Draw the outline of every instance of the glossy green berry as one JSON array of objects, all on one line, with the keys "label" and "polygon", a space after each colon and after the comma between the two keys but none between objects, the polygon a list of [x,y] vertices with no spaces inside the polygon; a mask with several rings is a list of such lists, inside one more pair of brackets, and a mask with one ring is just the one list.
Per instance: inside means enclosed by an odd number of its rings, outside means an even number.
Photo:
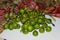
[{"label": "glossy green berry", "polygon": [[44,23],[44,20],[42,19],[38,19],[38,23]]},{"label": "glossy green berry", "polygon": [[38,36],[38,33],[35,29],[33,32],[33,36]]},{"label": "glossy green berry", "polygon": [[44,28],[40,28],[39,31],[40,33],[44,33],[45,31],[45,29]]},{"label": "glossy green berry", "polygon": [[46,22],[47,23],[49,24],[53,22],[52,21],[51,19],[47,19]]},{"label": "glossy green berry", "polygon": [[27,28],[29,32],[33,31],[34,27],[33,29],[33,26],[29,25],[28,28]]},{"label": "glossy green berry", "polygon": [[50,32],[52,29],[49,25],[46,29],[46,32]]},{"label": "glossy green berry", "polygon": [[29,28],[28,27],[28,25],[27,24],[23,24],[22,28],[25,29]]}]

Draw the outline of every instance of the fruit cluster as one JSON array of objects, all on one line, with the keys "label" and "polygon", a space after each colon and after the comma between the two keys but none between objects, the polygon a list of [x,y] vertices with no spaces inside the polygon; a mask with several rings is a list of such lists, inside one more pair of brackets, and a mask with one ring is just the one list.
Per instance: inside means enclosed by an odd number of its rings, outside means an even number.
[{"label": "fruit cluster", "polygon": [[[40,12],[40,10],[33,10],[35,9],[31,10],[30,8],[22,8],[18,11],[20,12],[16,14],[17,13],[13,13],[11,17],[7,12],[5,15],[5,17],[8,22],[8,24],[7,22],[4,26],[4,29],[11,29],[9,30],[15,29],[19,29],[21,26],[21,31],[25,34],[26,34],[33,31],[33,35],[36,36],[38,36],[38,31],[37,31],[38,29],[40,33],[44,33],[46,29],[47,32],[50,32],[52,28],[47,24],[52,24],[52,20],[50,18],[46,18],[45,15]],[[19,24],[16,23],[20,22],[24,25],[20,26]]]},{"label": "fruit cluster", "polygon": [[[58,17],[60,17],[60,11],[59,13],[60,9],[60,6],[55,6],[43,7],[45,6],[41,3],[33,0],[24,0],[26,1],[22,1],[18,4],[19,5],[14,8],[9,7],[7,8],[0,8],[0,19],[4,20],[3,19],[6,19],[4,21],[6,22],[1,23],[3,22],[0,20],[1,22],[0,26],[1,24],[0,28],[1,32],[0,30],[1,33],[2,31],[7,29],[11,30],[16,29],[20,29],[21,27],[21,32],[25,33],[23,34],[28,34],[29,32],[33,32],[34,37],[35,36],[38,36],[38,30],[40,33],[44,33],[46,30],[46,32],[50,32],[52,30],[51,26],[48,25],[51,24],[54,26],[56,26],[51,22],[53,21],[49,18],[46,18],[45,16],[46,14],[51,15]],[[23,24],[22,26],[17,23],[20,22]],[[4,24],[3,25],[3,23],[4,23]],[[2,28],[2,26],[3,26],[3,27]]]}]

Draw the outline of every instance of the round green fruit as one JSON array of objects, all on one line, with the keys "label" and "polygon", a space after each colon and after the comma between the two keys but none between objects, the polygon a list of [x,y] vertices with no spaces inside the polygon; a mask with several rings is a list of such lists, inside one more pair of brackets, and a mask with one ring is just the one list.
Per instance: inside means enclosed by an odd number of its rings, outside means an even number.
[{"label": "round green fruit", "polygon": [[40,33],[44,33],[45,31],[45,29],[44,28],[40,28],[39,31]]},{"label": "round green fruit", "polygon": [[28,28],[27,28],[29,32],[33,31],[34,27],[33,29],[33,26],[29,25]]},{"label": "round green fruit", "polygon": [[38,33],[35,29],[33,32],[33,36],[38,36]]},{"label": "round green fruit", "polygon": [[46,29],[46,32],[50,32],[52,29],[52,28],[48,26]]},{"label": "round green fruit", "polygon": [[24,34],[28,34],[29,33],[28,30],[24,29],[26,30],[23,29],[22,31]]}]

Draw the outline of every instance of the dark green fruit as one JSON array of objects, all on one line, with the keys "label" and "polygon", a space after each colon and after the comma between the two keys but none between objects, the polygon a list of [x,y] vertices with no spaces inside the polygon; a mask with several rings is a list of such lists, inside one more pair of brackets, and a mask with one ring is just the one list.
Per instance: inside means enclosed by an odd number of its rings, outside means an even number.
[{"label": "dark green fruit", "polygon": [[17,29],[20,29],[20,25],[18,23],[17,25]]},{"label": "dark green fruit", "polygon": [[14,29],[17,29],[18,25],[17,23],[12,23],[14,24],[10,24],[12,25]]},{"label": "dark green fruit", "polygon": [[45,31],[45,29],[44,28],[40,28],[39,31],[40,33],[44,33]]},{"label": "dark green fruit", "polygon": [[46,32],[50,32],[52,29],[49,25],[46,29]]},{"label": "dark green fruit", "polygon": [[46,23],[50,24],[51,22],[52,24],[52,20],[50,19],[46,19]]},{"label": "dark green fruit", "polygon": [[36,30],[34,31],[33,32],[33,36],[38,36],[38,32]]},{"label": "dark green fruit", "polygon": [[42,27],[45,28],[48,26],[45,22],[43,25],[42,23]]}]

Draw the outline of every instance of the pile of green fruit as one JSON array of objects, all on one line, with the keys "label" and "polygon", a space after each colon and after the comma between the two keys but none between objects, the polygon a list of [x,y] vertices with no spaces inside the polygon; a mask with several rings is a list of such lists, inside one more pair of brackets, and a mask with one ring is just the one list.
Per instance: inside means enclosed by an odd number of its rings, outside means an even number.
[{"label": "pile of green fruit", "polygon": [[[32,10],[28,8],[21,8],[18,13],[13,13],[11,17],[10,14],[8,13],[5,14],[5,17],[8,22],[9,22],[4,25],[4,29],[10,29],[10,30],[13,30],[13,29],[20,29],[21,28],[21,30],[24,34],[28,34],[29,32],[33,32],[32,34],[35,36],[38,36],[38,31],[41,33],[44,33],[46,31],[46,32],[50,32],[52,29],[48,24],[52,24],[52,20],[50,18],[46,18],[45,15],[40,10]],[[23,24],[22,26],[19,25],[18,22],[21,22]],[[39,30],[37,31],[37,30]]]}]

